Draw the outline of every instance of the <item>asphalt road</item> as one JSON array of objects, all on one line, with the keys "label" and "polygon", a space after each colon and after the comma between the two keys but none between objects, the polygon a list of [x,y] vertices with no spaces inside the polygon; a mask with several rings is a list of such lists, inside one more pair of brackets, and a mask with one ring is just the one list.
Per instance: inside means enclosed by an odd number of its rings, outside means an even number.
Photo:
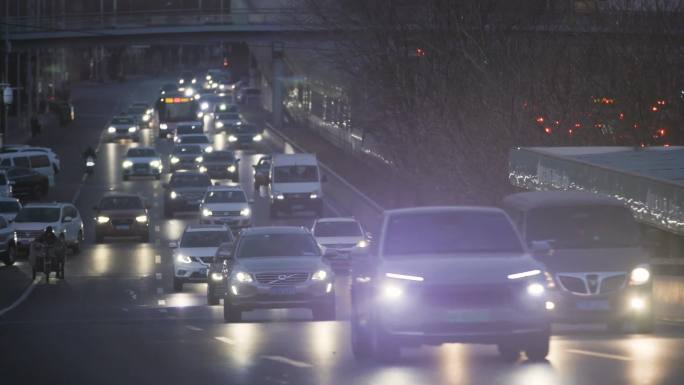
[{"label": "asphalt road", "polygon": [[[148,180],[122,181],[120,168],[123,155],[130,144],[101,143],[96,173],[83,181],[80,153],[88,141],[96,142],[109,116],[134,100],[152,100],[161,81],[146,80],[113,85],[93,86],[78,93],[82,100],[77,106],[84,119],[70,127],[71,131],[52,136],[51,145],[60,153],[65,169],[50,197],[71,202],[73,198],[86,221],[87,239],[81,255],[69,257],[65,280],[39,281],[25,301],[0,317],[0,383],[5,384],[246,384],[384,384],[388,385],[443,384],[681,384],[684,373],[684,327],[674,324],[658,324],[655,335],[607,335],[601,327],[557,328],[547,363],[503,363],[492,346],[454,344],[407,350],[400,361],[389,365],[356,363],[350,352],[348,319],[349,309],[347,276],[338,277],[336,284],[338,321],[312,322],[309,310],[248,311],[242,324],[223,324],[221,306],[207,307],[204,284],[187,284],[182,293],[172,293],[172,266],[168,242],[177,239],[186,225],[197,221],[195,214],[169,220],[163,219],[161,203],[161,181]],[[123,240],[93,245],[92,207],[104,192],[112,189],[142,194],[151,204],[151,243]],[[260,192],[252,190],[251,167],[261,153],[288,151],[267,141],[255,152],[239,152],[243,188],[255,197],[255,225],[279,224],[310,225],[314,219],[305,215],[271,221],[268,217],[267,202]],[[171,143],[155,138],[148,129],[141,144],[154,146],[166,155]],[[216,147],[228,144],[224,134],[214,136]],[[25,271],[26,263],[22,260],[13,272]],[[334,214],[328,205],[327,214]]]}]

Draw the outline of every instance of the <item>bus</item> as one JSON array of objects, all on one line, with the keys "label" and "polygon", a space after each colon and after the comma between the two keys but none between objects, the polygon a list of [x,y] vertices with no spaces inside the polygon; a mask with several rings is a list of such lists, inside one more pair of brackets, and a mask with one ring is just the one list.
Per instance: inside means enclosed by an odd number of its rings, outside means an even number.
[{"label": "bus", "polygon": [[193,97],[186,96],[179,94],[168,94],[159,98],[156,103],[156,107],[158,118],[159,138],[165,138],[174,132],[176,127],[181,124],[184,125],[203,125],[203,121],[198,101]]}]

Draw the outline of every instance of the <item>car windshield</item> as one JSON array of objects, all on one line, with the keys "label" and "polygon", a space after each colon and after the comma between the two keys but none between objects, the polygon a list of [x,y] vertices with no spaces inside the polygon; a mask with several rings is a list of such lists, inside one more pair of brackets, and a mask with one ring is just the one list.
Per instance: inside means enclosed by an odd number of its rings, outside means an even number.
[{"label": "car windshield", "polygon": [[224,151],[216,151],[211,153],[210,153],[203,156],[204,162],[232,162],[236,159],[232,152]]},{"label": "car windshield", "polygon": [[130,115],[142,115],[146,112],[146,108],[144,107],[132,107],[128,109],[127,113]]},{"label": "car windshield", "polygon": [[274,182],[281,183],[318,182],[318,168],[315,166],[280,166],[274,168]]},{"label": "car windshield", "polygon": [[640,230],[628,208],[616,206],[604,206],[593,205],[589,206],[557,207],[531,210],[527,216],[526,240],[530,245],[536,241],[548,242],[553,248],[564,249],[587,249],[621,247],[634,247],[640,245]]},{"label": "car windshield", "polygon": [[209,191],[204,199],[205,203],[243,203],[247,201],[244,191],[234,190],[231,191]]},{"label": "car windshield", "polygon": [[183,143],[205,144],[206,144],[210,143],[208,138],[206,136],[202,135],[186,135],[180,137],[180,142]]},{"label": "car windshield", "polygon": [[257,235],[251,235],[242,237],[237,254],[237,258],[274,257],[313,257],[320,256],[320,251],[315,241],[311,235],[307,234],[261,234]]},{"label": "car windshield", "polygon": [[350,221],[333,221],[329,222],[318,222],[314,229],[314,236],[319,237],[349,237],[362,236],[362,233],[358,223]]},{"label": "car windshield", "polygon": [[383,257],[411,255],[473,253],[491,253],[495,255],[499,253],[522,253],[523,249],[520,241],[511,223],[504,214],[496,212],[468,211],[453,212],[395,214],[390,216],[385,233]]},{"label": "car windshield", "polygon": [[216,115],[216,119],[219,120],[237,120],[240,118],[238,113],[220,113]]},{"label": "car windshield", "polygon": [[114,118],[113,120],[112,118],[111,124],[116,125],[131,125],[135,123],[132,119],[128,118]]},{"label": "car windshield", "polygon": [[201,154],[202,150],[200,146],[192,145],[190,146],[178,146],[174,148],[173,153],[178,155],[197,154]]},{"label": "car windshield", "polygon": [[257,133],[260,131],[259,130],[256,126],[247,124],[248,125],[243,125],[245,124],[238,126],[234,129],[237,129],[235,130],[241,133]]},{"label": "car windshield", "polygon": [[198,133],[202,132],[202,128],[194,126],[184,125],[186,126],[178,126],[176,129],[176,134],[179,135],[184,135]]},{"label": "car windshield", "polygon": [[173,187],[206,187],[211,186],[211,182],[210,178],[206,174],[192,173],[178,173],[172,175],[169,185]]},{"label": "car windshield", "polygon": [[233,241],[232,234],[228,231],[217,231],[214,230],[210,231],[185,231],[180,242],[180,247],[184,248],[207,247],[217,247],[224,243]]},{"label": "car windshield", "polygon": [[6,174],[2,173],[0,173],[0,185],[6,185],[7,183],[7,179]]},{"label": "car windshield", "polygon": [[157,155],[154,149],[144,148],[134,148],[128,150],[127,157],[156,157]]},{"label": "car windshield", "polygon": [[0,212],[3,213],[15,213],[19,211],[20,209],[20,205],[18,202],[14,201],[0,201]]},{"label": "car windshield", "polygon": [[52,207],[25,207],[20,210],[15,219],[15,222],[20,223],[30,222],[49,223],[55,222],[59,221],[60,217],[60,209]]},{"label": "car windshield", "polygon": [[104,210],[135,210],[144,208],[142,201],[139,197],[133,197],[121,196],[119,197],[106,197],[101,200],[99,205],[99,209]]}]

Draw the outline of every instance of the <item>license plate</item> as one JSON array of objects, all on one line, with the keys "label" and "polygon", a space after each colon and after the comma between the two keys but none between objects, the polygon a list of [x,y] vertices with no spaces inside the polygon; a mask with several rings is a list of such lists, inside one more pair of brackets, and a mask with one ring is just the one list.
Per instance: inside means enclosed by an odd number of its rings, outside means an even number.
[{"label": "license plate", "polygon": [[199,199],[194,199],[192,200],[188,200],[188,203],[194,205],[201,203]]},{"label": "license plate", "polygon": [[611,306],[609,300],[585,300],[581,301],[576,301],[576,308],[580,310],[591,311],[601,311],[610,310]]},{"label": "license plate", "polygon": [[129,230],[130,228],[130,226],[128,225],[118,225],[114,227],[118,230]]},{"label": "license plate", "polygon": [[485,322],[490,320],[490,316],[488,311],[484,310],[462,310],[458,311],[449,311],[447,317],[449,322],[460,323]]},{"label": "license plate", "polygon": [[296,291],[294,287],[273,287],[270,289],[270,293],[276,295],[294,295]]},{"label": "license plate", "polygon": [[305,208],[305,206],[301,204],[295,204],[297,205],[292,205],[291,208],[296,210],[300,210]]}]

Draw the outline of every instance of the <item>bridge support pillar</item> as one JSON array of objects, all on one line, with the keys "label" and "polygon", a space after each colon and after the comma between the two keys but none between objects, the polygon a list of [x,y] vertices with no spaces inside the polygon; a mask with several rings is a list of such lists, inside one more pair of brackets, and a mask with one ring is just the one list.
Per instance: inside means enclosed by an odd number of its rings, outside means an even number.
[{"label": "bridge support pillar", "polygon": [[276,127],[281,127],[283,122],[283,113],[284,63],[283,57],[284,55],[284,42],[273,42],[272,49],[272,110],[272,117],[273,121],[272,124]]}]

